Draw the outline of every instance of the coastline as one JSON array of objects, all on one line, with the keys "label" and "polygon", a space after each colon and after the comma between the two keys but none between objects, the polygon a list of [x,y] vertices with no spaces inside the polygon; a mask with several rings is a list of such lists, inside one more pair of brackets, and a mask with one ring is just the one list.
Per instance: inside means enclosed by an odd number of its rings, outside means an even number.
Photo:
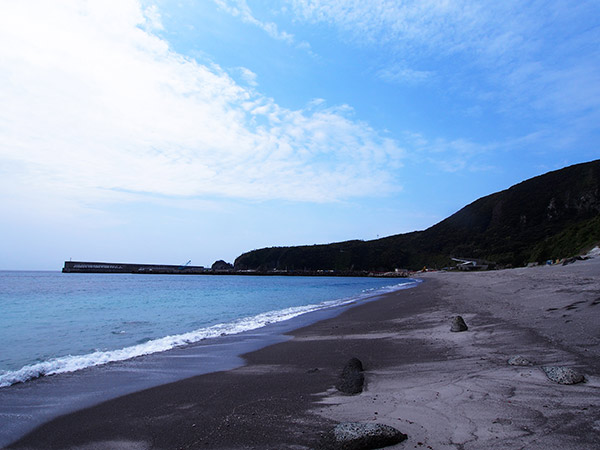
[{"label": "coastline", "polygon": [[[231,283],[231,277],[222,283],[230,287],[224,291],[220,282],[199,286],[195,282],[182,286],[178,283],[189,277],[173,277],[173,286],[165,282],[169,275],[136,283],[133,279],[135,275],[105,274],[108,280],[103,280],[103,275],[85,274],[81,284],[87,288],[86,283],[97,283],[96,288],[105,283],[131,287],[127,294],[117,293],[124,300],[116,306],[108,288],[105,301],[101,294],[92,292],[91,299],[60,297],[56,303],[62,306],[80,303],[81,307],[66,315],[58,308],[36,312],[39,320],[44,313],[64,320],[56,320],[58,333],[64,336],[55,343],[52,323],[44,323],[45,334],[41,333],[34,345],[21,338],[20,333],[35,324],[35,319],[10,305],[7,312],[21,315],[14,323],[0,323],[1,336],[6,343],[16,339],[15,348],[22,351],[3,354],[2,365],[9,370],[0,370],[0,389],[40,378],[129,360],[196,344],[206,340],[229,336],[251,336],[252,332],[266,327],[276,333],[281,332],[274,324],[318,311],[334,309],[345,304],[354,304],[387,291],[414,285],[414,280],[406,279],[400,283],[388,284],[390,280],[384,280],[385,286],[351,286],[356,277],[343,288],[330,286],[333,276],[313,287],[314,277],[303,278],[303,288],[294,287],[292,283],[281,283],[282,277],[253,285],[261,277],[254,277],[246,284]],[[171,316],[165,318],[164,325],[153,319],[162,315],[160,309],[165,303],[156,300],[154,305],[140,304],[139,299],[148,294],[156,299],[168,294],[169,286],[178,291],[177,300],[168,303]],[[61,279],[69,289],[76,289],[70,283],[77,285],[78,279],[65,280],[61,274]],[[203,295],[188,303],[185,298],[197,292]],[[85,333],[84,325],[91,316],[89,327],[97,333]],[[140,296],[128,298],[128,293],[142,289]],[[81,324],[79,329],[70,328],[70,323]],[[100,309],[98,316],[94,315],[94,309]],[[60,347],[61,341],[71,343]],[[210,299],[204,304],[204,295]],[[138,314],[132,314],[137,305]],[[105,317],[102,311],[111,311]],[[130,309],[120,305],[129,305],[132,301]],[[283,324],[284,330],[292,329]],[[2,442],[2,434],[0,430],[0,446]],[[249,307],[240,307],[241,302]],[[54,350],[59,354],[52,357]]]},{"label": "coastline", "polygon": [[[281,320],[276,314],[297,314],[291,308],[275,311],[276,317],[265,317],[262,326],[245,331],[208,338],[164,351],[157,352],[100,365],[93,365],[77,370],[42,377],[0,388],[0,448],[21,437],[35,428],[62,415],[87,408],[111,399],[153,387],[208,373],[230,370],[245,365],[241,355],[269,345],[291,339],[287,333],[317,321],[332,317],[354,305],[375,300],[383,293],[375,291],[359,293],[352,297],[345,297],[306,307],[305,311],[294,317]],[[415,285],[414,281],[396,289],[405,289]],[[253,318],[261,318],[262,314]]]},{"label": "coastline", "polygon": [[[40,427],[7,448],[133,448],[297,449],[318,447],[321,435],[336,423],[344,421],[375,422],[394,426],[408,435],[408,440],[392,448],[598,448],[600,444],[600,354],[597,324],[600,313],[600,258],[568,265],[476,273],[427,273],[421,286],[384,295],[379,300],[355,306],[337,315],[290,332],[292,338],[244,355],[247,364],[229,371],[206,374],[131,394],[56,419]],[[333,387],[342,368],[349,357],[359,357],[365,366],[366,390],[357,396],[341,396]],[[587,382],[569,387],[550,382],[539,368],[543,365],[565,365],[583,372]],[[460,313],[470,327],[466,333],[449,333],[450,317]],[[533,366],[519,367],[509,366],[506,359],[519,353],[534,362]]]}]

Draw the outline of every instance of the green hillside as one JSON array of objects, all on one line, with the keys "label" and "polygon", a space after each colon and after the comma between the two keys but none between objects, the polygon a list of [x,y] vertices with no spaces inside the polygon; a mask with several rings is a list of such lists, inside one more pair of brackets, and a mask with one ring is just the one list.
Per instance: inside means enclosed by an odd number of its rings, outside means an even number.
[{"label": "green hillside", "polygon": [[323,245],[265,248],[242,254],[235,260],[235,268],[239,270],[251,269],[266,270],[367,270],[388,271],[397,268],[413,269],[448,266],[451,257],[466,257],[490,260],[502,265],[520,266],[530,262],[572,256],[600,241],[600,159],[555,171],[524,181],[508,189],[477,200],[441,222],[423,231],[401,234],[370,241],[350,241]]}]

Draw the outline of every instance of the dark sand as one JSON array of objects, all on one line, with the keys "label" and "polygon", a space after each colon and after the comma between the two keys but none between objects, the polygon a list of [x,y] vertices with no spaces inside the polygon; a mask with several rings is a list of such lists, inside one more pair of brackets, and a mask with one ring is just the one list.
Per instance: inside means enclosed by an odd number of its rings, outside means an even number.
[{"label": "dark sand", "polygon": [[[380,300],[355,307],[340,315],[292,332],[294,339],[244,355],[248,365],[234,370],[204,375],[135,393],[53,420],[13,444],[8,448],[161,449],[192,448],[223,449],[296,449],[317,448],[322,434],[338,421],[376,422],[394,426],[410,436],[407,441],[392,448],[477,449],[485,448],[572,449],[600,449],[600,280],[600,258],[563,267],[536,268],[473,274],[425,274],[426,281],[418,287],[383,296]],[[356,396],[342,396],[333,388],[344,363],[353,355],[363,361],[367,390]],[[587,383],[571,386],[558,385],[548,380],[538,366],[551,364],[567,365],[586,374]],[[461,313],[469,326],[469,332],[450,333],[450,317]],[[506,360],[518,353],[536,362],[532,367],[508,366]]]}]

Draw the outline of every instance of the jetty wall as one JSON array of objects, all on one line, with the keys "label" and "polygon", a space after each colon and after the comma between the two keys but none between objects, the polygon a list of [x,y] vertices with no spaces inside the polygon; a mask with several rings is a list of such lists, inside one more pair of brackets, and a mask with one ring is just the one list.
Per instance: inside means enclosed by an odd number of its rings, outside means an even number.
[{"label": "jetty wall", "polygon": [[93,262],[81,261],[65,261],[62,273],[119,273],[142,274],[198,274],[205,273],[211,270],[201,266],[188,266],[166,265],[141,264],[123,263]]},{"label": "jetty wall", "polygon": [[280,270],[261,271],[255,270],[236,270],[232,269],[222,270],[218,270],[201,266],[188,266],[121,263],[101,262],[73,261],[65,261],[62,273],[116,273],[139,274],[171,274],[214,275],[279,276],[324,276],[347,277],[376,277],[405,278],[412,275],[408,271],[386,272],[350,271],[320,270],[298,270],[294,271]]}]

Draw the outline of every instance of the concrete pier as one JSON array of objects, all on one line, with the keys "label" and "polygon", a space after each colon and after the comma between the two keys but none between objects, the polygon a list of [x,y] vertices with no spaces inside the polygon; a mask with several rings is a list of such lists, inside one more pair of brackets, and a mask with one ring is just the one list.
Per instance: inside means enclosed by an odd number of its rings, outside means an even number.
[{"label": "concrete pier", "polygon": [[201,266],[190,266],[141,264],[123,263],[91,262],[81,261],[65,261],[62,273],[119,273],[142,274],[203,274],[211,270]]}]

